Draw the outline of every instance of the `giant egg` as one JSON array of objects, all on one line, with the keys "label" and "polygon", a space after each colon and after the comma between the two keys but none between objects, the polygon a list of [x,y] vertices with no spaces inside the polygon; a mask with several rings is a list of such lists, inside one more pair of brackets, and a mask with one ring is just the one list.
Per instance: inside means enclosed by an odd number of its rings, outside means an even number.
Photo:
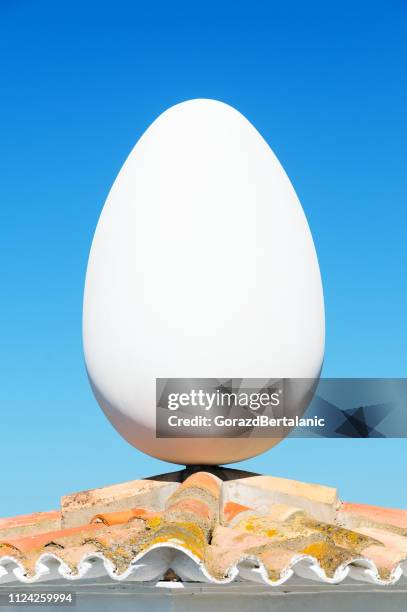
[{"label": "giant egg", "polygon": [[243,115],[225,103],[207,99],[195,99],[172,106],[156,119],[137,142],[115,180],[99,218],[88,261],[83,306],[83,337],[85,360],[90,383],[101,408],[118,432],[137,449],[166,461],[183,464],[219,464],[239,461],[256,455],[276,445],[277,438],[156,438],[156,378],[233,377],[257,378],[290,377],[317,379],[322,365],[325,333],[323,293],[317,256],[307,220],[288,176],[265,140]]}]

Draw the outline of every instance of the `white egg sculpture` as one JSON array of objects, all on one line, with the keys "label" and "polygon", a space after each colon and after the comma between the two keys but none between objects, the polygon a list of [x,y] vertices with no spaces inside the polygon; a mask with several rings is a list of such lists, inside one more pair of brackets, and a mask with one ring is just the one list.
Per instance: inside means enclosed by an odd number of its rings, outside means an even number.
[{"label": "white egg sculpture", "polygon": [[317,256],[304,212],[286,173],[266,142],[246,118],[231,106],[214,100],[194,99],[173,106],[158,117],[138,141],[115,180],[101,214],[92,243],[86,277],[83,312],[83,336],[85,359],[90,383],[101,408],[119,433],[137,449],[166,461],[183,464],[220,464],[241,461],[267,450],[279,441],[275,438],[156,438],[156,378],[231,377],[259,378],[282,377],[318,378],[323,363],[325,330],[323,293]]}]

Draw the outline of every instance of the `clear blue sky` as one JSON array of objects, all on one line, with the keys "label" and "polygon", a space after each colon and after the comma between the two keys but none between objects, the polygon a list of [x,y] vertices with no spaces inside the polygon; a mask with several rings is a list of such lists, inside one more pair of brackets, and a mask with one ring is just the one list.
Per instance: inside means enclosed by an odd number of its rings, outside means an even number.
[{"label": "clear blue sky", "polygon": [[[358,2],[190,1],[135,2],[3,0],[0,4],[1,124],[0,150],[1,256],[1,421],[0,516],[57,507],[61,494],[167,471],[171,466],[142,455],[119,437],[101,413],[91,393],[85,373],[81,341],[82,292],[88,252],[97,220],[109,189],[124,160],[143,131],[164,109],[187,98],[210,97],[228,102],[243,112],[272,146],[294,184],[308,218],[319,255],[325,290],[327,323],[325,376],[407,376],[406,117],[407,4],[402,0]],[[286,441],[273,450],[240,466],[255,471],[337,485],[343,499],[407,507],[405,476],[407,440],[292,440]]]}]

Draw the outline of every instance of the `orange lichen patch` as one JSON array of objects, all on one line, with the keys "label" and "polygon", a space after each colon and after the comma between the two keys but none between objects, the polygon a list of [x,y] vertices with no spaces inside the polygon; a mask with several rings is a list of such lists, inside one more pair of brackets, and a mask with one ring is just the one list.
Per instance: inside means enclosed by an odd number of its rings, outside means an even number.
[{"label": "orange lichen patch", "polygon": [[209,520],[212,515],[211,511],[208,505],[204,502],[197,499],[191,498],[185,498],[176,502],[167,508],[167,513],[171,513],[186,512],[194,514],[201,518],[205,520]]},{"label": "orange lichen patch", "polygon": [[[96,524],[51,532],[43,533],[37,535],[20,538],[14,538],[0,543],[0,546],[8,545],[22,552],[28,552],[35,549],[40,549],[46,546],[50,546],[53,544],[59,546],[64,546],[64,541],[69,540],[73,536],[79,536],[80,540],[85,538],[88,531],[94,531],[100,529],[104,525]],[[68,545],[70,542],[66,542]]]},{"label": "orange lichen patch", "polygon": [[327,575],[328,576],[332,577],[337,569],[346,562],[350,562],[355,555],[349,551],[340,547],[332,545],[332,544],[326,541],[320,541],[312,543],[301,551],[304,554],[309,555],[317,559]]},{"label": "orange lichen patch", "polygon": [[225,518],[228,523],[239,514],[245,511],[251,510],[251,507],[246,506],[232,501],[228,501],[225,505],[223,509],[223,513]]},{"label": "orange lichen patch", "polygon": [[136,508],[108,513],[96,514],[91,520],[90,523],[102,523],[109,526],[124,524],[136,518],[147,521],[160,515],[160,513],[150,511],[143,508]]},{"label": "orange lichen patch", "polygon": [[303,554],[310,555],[320,560],[327,554],[331,547],[326,541],[319,541],[313,543],[305,548],[301,551]]},{"label": "orange lichen patch", "polygon": [[392,526],[407,530],[407,510],[401,510],[368,505],[345,502],[342,503],[337,513],[337,517],[339,521],[350,519],[351,523],[350,526],[352,526],[352,518],[355,525],[361,519],[366,519],[376,523]]}]

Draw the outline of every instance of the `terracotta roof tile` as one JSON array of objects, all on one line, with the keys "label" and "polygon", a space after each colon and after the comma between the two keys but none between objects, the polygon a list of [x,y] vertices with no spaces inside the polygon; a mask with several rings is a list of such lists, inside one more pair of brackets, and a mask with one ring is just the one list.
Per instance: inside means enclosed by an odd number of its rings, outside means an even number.
[{"label": "terracotta roof tile", "polygon": [[222,483],[220,479],[213,475],[209,473],[203,472],[198,472],[188,477],[181,486],[184,489],[192,487],[196,487],[208,490],[211,494],[217,498],[219,497]]},{"label": "terracotta roof tile", "polygon": [[195,515],[196,517],[209,522],[213,514],[208,504],[198,499],[191,497],[182,499],[170,505],[167,509],[167,514],[179,514],[183,513]]},{"label": "terracotta roof tile", "polygon": [[407,549],[406,512],[347,503],[339,504],[336,492],[333,488],[269,477],[252,477],[223,483],[211,473],[199,472],[189,477],[182,484],[151,481],[137,481],[78,493],[62,498],[61,512],[40,513],[0,520],[0,581],[8,579],[11,560],[25,568],[26,580],[40,579],[50,560],[60,560],[59,573],[69,579],[85,577],[95,563],[100,563],[99,571],[108,573],[111,578],[145,580],[158,579],[170,568],[184,580],[227,582],[238,577],[279,585],[295,573],[304,577],[338,583],[347,576],[383,584],[394,583],[404,573],[407,577]]},{"label": "terracotta roof tile", "polygon": [[34,534],[43,531],[49,531],[53,529],[57,529],[61,527],[61,511],[38,512],[26,515],[22,515],[14,517],[4,518],[0,518],[0,539],[4,537],[15,537]]},{"label": "terracotta roof tile", "polygon": [[381,524],[396,527],[407,532],[407,510],[401,510],[370,505],[342,502],[338,510],[337,519],[351,527],[371,523]]},{"label": "terracotta roof tile", "polygon": [[362,556],[373,561],[377,568],[379,574],[382,579],[388,579],[400,562],[406,559],[406,554],[399,551],[378,545],[373,545],[362,550]]},{"label": "terracotta roof tile", "polygon": [[44,521],[51,520],[57,520],[60,518],[61,514],[59,510],[53,510],[55,511],[42,512],[38,512],[30,514],[11,517],[5,518],[0,518],[0,530],[13,528],[25,526],[30,526]]},{"label": "terracotta roof tile", "polygon": [[77,546],[71,546],[58,551],[57,556],[64,563],[69,567],[71,573],[76,574],[78,573],[78,567],[83,558],[95,556],[94,555],[99,552],[98,547],[91,543],[87,542]]},{"label": "terracotta roof tile", "polygon": [[228,501],[224,506],[223,510],[223,514],[225,522],[227,523],[229,522],[241,513],[252,510],[249,506],[246,506],[232,501]]},{"label": "terracotta roof tile", "polygon": [[334,520],[336,510],[339,504],[336,488],[315,484],[305,483],[287,479],[268,476],[254,476],[225,482],[223,486],[223,494],[225,501],[235,501],[239,503],[244,499],[247,505],[257,508],[261,506],[275,504],[283,504],[300,508],[320,520],[330,521]]},{"label": "terracotta roof tile", "polygon": [[384,529],[380,529],[376,528],[367,527],[365,528],[361,528],[353,530],[358,533],[362,534],[375,539],[380,542],[389,549],[393,549],[403,553],[407,553],[407,537],[396,534],[388,531]]},{"label": "terracotta roof tile", "polygon": [[52,545],[63,547],[68,543],[69,544],[72,536],[79,538],[80,541],[83,541],[88,532],[92,532],[100,529],[104,525],[96,524],[43,533],[24,537],[3,539],[0,542],[0,546],[9,546],[18,550],[23,553],[28,552],[34,549],[40,549]]},{"label": "terracotta roof tile", "polygon": [[179,483],[166,483],[149,480],[137,480],[106,487],[78,492],[63,497],[61,501],[62,525],[67,528],[89,523],[96,514],[107,513],[139,507],[144,507],[150,510],[161,510],[170,493],[179,487]]},{"label": "terracotta roof tile", "polygon": [[258,557],[260,562],[264,564],[267,574],[268,579],[274,583],[279,582],[284,575],[289,577],[293,574],[293,570],[291,570],[291,566],[299,557],[295,551],[279,548],[269,547],[266,551],[259,553]]},{"label": "terracotta roof tile", "polygon": [[145,521],[147,521],[153,518],[160,516],[160,513],[151,511],[144,508],[133,508],[131,509],[107,513],[100,513],[92,517],[90,523],[102,523],[109,526],[123,524],[127,523],[135,519],[139,519]]}]

